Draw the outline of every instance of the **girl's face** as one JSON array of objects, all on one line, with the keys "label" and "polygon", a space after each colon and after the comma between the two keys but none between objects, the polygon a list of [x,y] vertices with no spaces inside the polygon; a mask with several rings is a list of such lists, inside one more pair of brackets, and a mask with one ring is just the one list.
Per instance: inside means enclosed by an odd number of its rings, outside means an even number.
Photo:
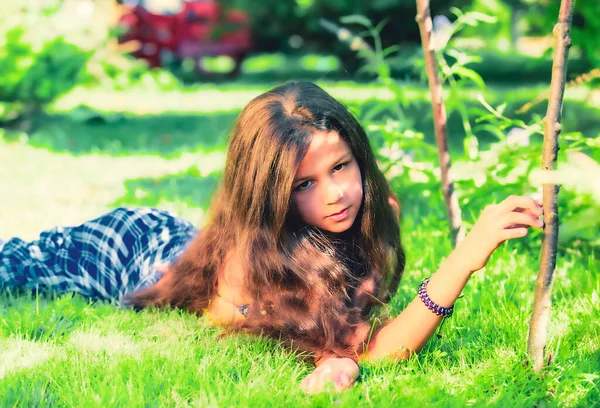
[{"label": "girl's face", "polygon": [[304,222],[329,232],[338,233],[348,230],[353,224],[357,216],[362,203],[363,195],[362,180],[359,166],[347,142],[341,138],[338,132],[315,131],[307,153],[298,167],[293,184],[292,201]]}]

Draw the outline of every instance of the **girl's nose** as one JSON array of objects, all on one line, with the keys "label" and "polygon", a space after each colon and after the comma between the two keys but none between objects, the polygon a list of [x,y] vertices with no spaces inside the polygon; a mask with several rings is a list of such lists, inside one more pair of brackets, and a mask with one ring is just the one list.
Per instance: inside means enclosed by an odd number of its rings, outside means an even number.
[{"label": "girl's nose", "polygon": [[336,202],[340,201],[343,196],[344,195],[343,190],[340,185],[334,182],[331,182],[328,187],[328,191],[327,202],[329,204],[338,203]]}]

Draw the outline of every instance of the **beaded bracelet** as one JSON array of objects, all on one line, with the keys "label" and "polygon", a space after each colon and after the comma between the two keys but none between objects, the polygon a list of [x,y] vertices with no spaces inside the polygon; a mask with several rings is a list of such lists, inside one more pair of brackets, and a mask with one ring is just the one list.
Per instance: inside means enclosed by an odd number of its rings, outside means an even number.
[{"label": "beaded bracelet", "polygon": [[426,290],[427,285],[431,278],[425,278],[421,284],[418,289],[418,295],[421,300],[427,308],[437,315],[443,317],[451,317],[453,313],[454,306],[447,308],[441,306],[432,301],[429,297]]}]

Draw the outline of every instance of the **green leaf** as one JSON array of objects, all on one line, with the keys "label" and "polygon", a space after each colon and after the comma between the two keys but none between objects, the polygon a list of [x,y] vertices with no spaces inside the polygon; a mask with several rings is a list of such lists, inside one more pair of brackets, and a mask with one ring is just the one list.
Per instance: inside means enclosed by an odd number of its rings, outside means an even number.
[{"label": "green leaf", "polygon": [[506,135],[497,127],[489,124],[482,124],[484,125],[479,125],[474,127],[473,130],[474,133],[479,133],[483,131],[486,131],[494,135],[501,141],[505,139],[506,139]]},{"label": "green leaf", "polygon": [[496,17],[488,15],[484,13],[475,11],[472,11],[467,13],[470,17],[477,21],[479,21],[492,24],[492,23],[496,23],[498,20]]},{"label": "green leaf", "polygon": [[368,28],[374,27],[373,26],[371,22],[366,16],[358,14],[356,14],[352,15],[344,16],[340,18],[340,22],[344,24],[358,24]]},{"label": "green leaf", "polygon": [[456,63],[454,64],[458,64],[463,66],[473,62],[480,62],[482,61],[482,57],[470,55],[452,48],[446,51],[446,54],[456,59]]},{"label": "green leaf", "polygon": [[[496,109],[499,114],[503,115],[504,112],[507,106],[507,103],[504,103],[499,106],[498,105],[497,109]],[[523,127],[525,126],[520,126]]]},{"label": "green leaf", "polygon": [[478,26],[480,22],[487,23],[497,23],[497,18],[493,17],[480,12],[472,11],[466,13],[458,18],[457,23],[468,25],[474,27]]},{"label": "green leaf", "polygon": [[381,33],[382,30],[389,21],[389,18],[384,18],[375,26],[375,30],[377,33]]},{"label": "green leaf", "polygon": [[451,14],[452,13],[458,18],[462,17],[464,14],[459,8],[455,7],[451,7],[450,10]]},{"label": "green leaf", "polygon": [[383,58],[387,57],[392,54],[399,51],[400,49],[401,48],[397,45],[393,45],[386,48],[382,51],[382,56]]},{"label": "green leaf", "polygon": [[460,77],[471,80],[476,85],[481,89],[485,89],[485,83],[482,77],[475,71],[471,69],[467,68],[463,66],[459,66],[454,69],[454,73]]}]

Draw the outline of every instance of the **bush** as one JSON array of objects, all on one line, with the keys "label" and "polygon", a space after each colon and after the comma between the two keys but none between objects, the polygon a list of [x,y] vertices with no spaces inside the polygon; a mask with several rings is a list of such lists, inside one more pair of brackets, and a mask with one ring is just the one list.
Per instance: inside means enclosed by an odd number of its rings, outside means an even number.
[{"label": "bush", "polygon": [[33,45],[24,38],[24,31],[20,26],[7,32],[0,48],[0,107],[0,121],[14,120],[23,114],[30,114],[72,88],[80,81],[84,67],[89,55],[60,37],[50,39],[39,49],[35,49]]},{"label": "bush", "polygon": [[35,9],[24,7],[24,3],[18,1],[0,6],[0,15],[5,16],[11,15],[11,19],[0,20],[0,124],[20,120],[33,114],[62,94],[69,90],[82,80],[85,66],[92,53],[74,44],[64,35],[66,27],[60,30],[50,23],[57,10],[44,8]]}]

